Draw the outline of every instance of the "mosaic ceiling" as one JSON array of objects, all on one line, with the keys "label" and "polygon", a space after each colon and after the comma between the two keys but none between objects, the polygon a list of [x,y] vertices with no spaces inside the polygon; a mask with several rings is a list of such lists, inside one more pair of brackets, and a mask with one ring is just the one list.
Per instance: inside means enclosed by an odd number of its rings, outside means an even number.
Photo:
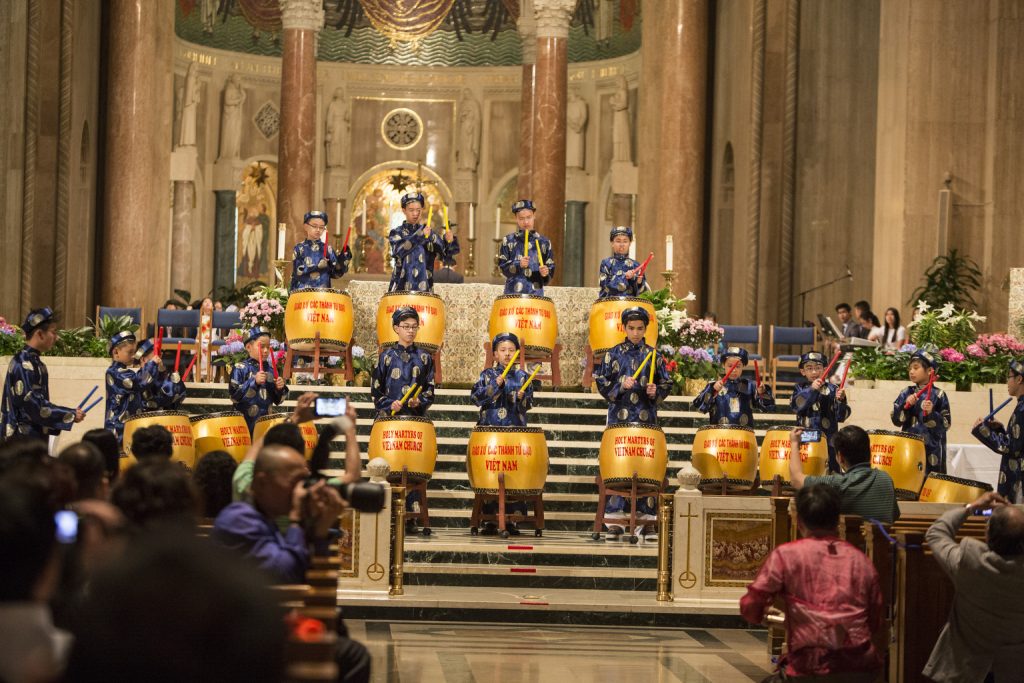
[{"label": "mosaic ceiling", "polygon": [[[519,0],[436,0],[425,4],[436,8],[436,16],[423,18],[423,34],[410,38],[409,27],[381,20],[381,9],[398,0],[324,0],[325,28],[320,37],[318,59],[324,61],[413,66],[508,66],[521,64],[521,49],[514,19]],[[179,0],[176,4],[176,33],[183,40],[212,48],[265,56],[281,56],[280,23],[276,0]],[[570,28],[568,55],[570,62],[594,61],[629,54],[640,47],[640,0],[579,0]]]}]

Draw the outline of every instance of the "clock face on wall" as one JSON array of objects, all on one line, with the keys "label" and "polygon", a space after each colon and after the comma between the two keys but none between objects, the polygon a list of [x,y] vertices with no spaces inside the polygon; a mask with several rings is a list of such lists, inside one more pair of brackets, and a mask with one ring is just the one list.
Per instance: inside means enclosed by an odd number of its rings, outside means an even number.
[{"label": "clock face on wall", "polygon": [[397,108],[385,115],[381,125],[381,132],[385,142],[391,147],[398,150],[410,149],[418,143],[423,133],[423,124],[419,116],[412,110],[405,108]]}]

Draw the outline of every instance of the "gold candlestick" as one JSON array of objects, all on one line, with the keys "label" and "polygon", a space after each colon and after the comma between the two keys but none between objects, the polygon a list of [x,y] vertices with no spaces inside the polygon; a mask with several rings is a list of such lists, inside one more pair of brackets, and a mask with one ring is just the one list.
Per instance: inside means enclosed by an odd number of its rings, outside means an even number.
[{"label": "gold candlestick", "polygon": [[366,272],[367,268],[366,264],[367,254],[367,249],[371,239],[366,235],[361,235],[358,237],[359,259],[355,269],[356,274]]},{"label": "gold candlestick", "polygon": [[492,271],[492,277],[500,277],[502,273],[499,267],[499,263],[501,238],[493,238],[495,248],[494,251],[494,267]]},{"label": "gold candlestick", "polygon": [[670,294],[674,295],[674,281],[676,277],[676,272],[669,270],[671,271],[664,271],[661,273],[665,281],[666,286]]},{"label": "gold candlestick", "polygon": [[391,273],[393,270],[392,253],[391,251],[390,240],[386,240],[385,244],[384,263],[384,271],[387,273]]},{"label": "gold candlestick", "polygon": [[472,277],[477,275],[475,264],[475,247],[476,237],[468,238],[468,251],[466,259],[466,263],[464,269],[464,275],[467,277]]}]

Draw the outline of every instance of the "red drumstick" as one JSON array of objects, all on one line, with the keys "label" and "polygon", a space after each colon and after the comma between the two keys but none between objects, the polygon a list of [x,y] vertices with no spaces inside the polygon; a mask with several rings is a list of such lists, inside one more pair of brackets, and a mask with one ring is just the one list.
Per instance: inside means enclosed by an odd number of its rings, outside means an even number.
[{"label": "red drumstick", "polygon": [[651,260],[653,259],[654,253],[650,252],[647,258],[640,266],[637,271],[637,275],[638,277],[643,275]]},{"label": "red drumstick", "polygon": [[275,381],[278,377],[277,362],[277,358],[275,353],[272,349],[269,353],[270,357],[270,361],[271,367]]},{"label": "red drumstick", "polygon": [[263,372],[263,354],[262,345],[257,341],[258,353],[258,372]]},{"label": "red drumstick", "polygon": [[177,343],[177,347],[174,368],[174,372],[177,373],[179,368],[181,352],[182,347],[182,343],[180,341]]},{"label": "red drumstick", "polygon": [[328,236],[325,234],[323,237],[323,258],[326,259],[328,258]]},{"label": "red drumstick", "polygon": [[[919,391],[915,392],[915,396],[919,398],[927,391],[930,389],[934,380],[934,370],[930,370],[929,380]],[[910,409],[909,399],[904,405],[904,410]]]},{"label": "red drumstick", "polygon": [[[931,401],[932,399],[932,393],[934,382],[937,377],[937,372],[936,374],[934,370],[930,370],[930,378],[928,383],[926,386],[927,392],[926,396],[926,400]],[[927,415],[927,411],[923,411],[923,414]]]},{"label": "red drumstick", "polygon": [[181,377],[183,382],[187,377],[195,364],[197,357],[198,359],[198,354],[193,353],[193,356],[191,361],[184,372]]},{"label": "red drumstick", "polygon": [[840,357],[842,353],[842,349],[836,352],[833,358],[829,364],[826,368],[822,375],[824,377],[826,382],[827,382],[833,368]]},{"label": "red drumstick", "polygon": [[154,347],[154,354],[156,358],[160,358],[162,350],[162,341],[164,333],[164,327],[159,327],[157,336]]},{"label": "red drumstick", "polygon": [[847,375],[850,368],[851,362],[846,365],[843,372],[841,382],[838,389],[840,391],[844,389],[847,378]]},{"label": "red drumstick", "polygon": [[727,379],[733,370],[740,361],[737,357],[728,367],[725,372],[721,381],[724,383]]},{"label": "red drumstick", "polygon": [[754,362],[755,376],[756,384],[758,387],[761,383],[758,361],[755,358]]},{"label": "red drumstick", "polygon": [[343,253],[348,245],[349,241],[352,231],[352,225],[350,224],[347,231],[346,236],[341,249]]}]

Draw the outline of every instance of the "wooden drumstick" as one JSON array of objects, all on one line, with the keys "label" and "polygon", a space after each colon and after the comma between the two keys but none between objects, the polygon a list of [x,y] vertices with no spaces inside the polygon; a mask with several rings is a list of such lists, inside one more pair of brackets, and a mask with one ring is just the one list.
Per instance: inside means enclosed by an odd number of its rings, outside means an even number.
[{"label": "wooden drumstick", "polygon": [[844,368],[842,377],[841,382],[838,388],[838,391],[842,391],[844,389],[846,382],[848,373],[852,362],[849,362]]},{"label": "wooden drumstick", "polygon": [[[935,375],[934,370],[930,370],[929,380],[920,390],[915,393],[916,398],[920,398],[927,390],[929,390],[934,380]],[[907,410],[911,407],[909,401],[904,403],[904,410]]]},{"label": "wooden drumstick", "polygon": [[842,353],[841,349],[837,351],[833,358],[822,374],[822,377],[824,377],[826,382],[827,382],[832,370]]},{"label": "wooden drumstick", "polygon": [[341,249],[341,252],[344,252],[348,245],[352,231],[352,225],[350,224],[347,231],[346,236]]},{"label": "wooden drumstick", "polygon": [[524,390],[528,387],[540,370],[542,366],[539,362],[522,387],[522,390]]},{"label": "wooden drumstick", "polygon": [[277,357],[274,351],[270,349],[269,354],[269,358],[272,371],[275,382],[278,378],[277,361]]},{"label": "wooden drumstick", "polygon": [[647,258],[639,267],[637,271],[637,277],[640,277],[644,275],[646,269],[653,258],[654,254],[652,251]]},{"label": "wooden drumstick", "polygon": [[184,382],[190,372],[195,364],[197,357],[198,359],[198,354],[193,353],[193,356],[191,361],[187,367],[185,371],[181,376],[181,380]]},{"label": "wooden drumstick", "polygon": [[1013,400],[1012,397],[1007,399],[997,407],[992,410],[982,421],[984,423],[989,421],[1000,411],[1008,404]]},{"label": "wooden drumstick", "polygon": [[157,359],[159,359],[161,355],[162,347],[162,341],[164,334],[164,328],[159,326],[158,330],[158,334],[154,346],[154,354]]},{"label": "wooden drumstick", "polygon": [[[412,394],[415,389],[416,389],[417,385],[410,385],[410,386],[400,400],[400,404],[404,406],[409,398]],[[391,416],[395,415],[397,411],[393,409],[391,412]]]},{"label": "wooden drumstick", "polygon": [[181,352],[182,347],[182,343],[179,341],[177,344],[176,356],[175,357],[174,372],[177,373],[179,369]]},{"label": "wooden drumstick", "polygon": [[517,349],[508,364],[505,368],[500,377],[504,379],[514,365],[519,355],[519,349]]},{"label": "wooden drumstick", "polygon": [[760,386],[761,382],[761,378],[760,374],[758,361],[755,358],[754,362],[755,376],[755,382],[756,386]]},{"label": "wooden drumstick", "polygon": [[535,238],[535,243],[537,251],[538,261],[539,266],[543,266],[545,265],[542,257],[541,248],[540,244],[539,239]]},{"label": "wooden drumstick", "polygon": [[95,385],[92,389],[83,399],[78,406],[78,409],[82,409],[82,407],[97,390],[99,385]]},{"label": "wooden drumstick", "polygon": [[632,376],[634,380],[637,379],[649,360],[650,360],[654,353],[653,349],[652,351],[647,354],[640,365]]},{"label": "wooden drumstick", "polygon": [[[728,379],[731,373],[740,362],[740,358],[736,358],[728,367],[725,372],[721,380],[724,384]],[[713,393],[717,394],[717,390]]]}]

